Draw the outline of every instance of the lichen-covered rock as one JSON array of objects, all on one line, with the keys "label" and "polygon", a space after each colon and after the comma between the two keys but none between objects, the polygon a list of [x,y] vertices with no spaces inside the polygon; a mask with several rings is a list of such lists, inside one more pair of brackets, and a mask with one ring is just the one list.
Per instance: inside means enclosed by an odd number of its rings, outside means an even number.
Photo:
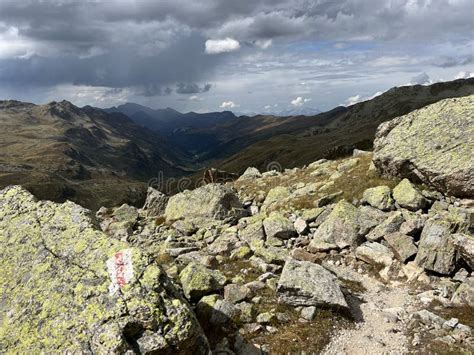
[{"label": "lichen-covered rock", "polygon": [[425,269],[447,275],[451,273],[455,268],[456,256],[456,249],[454,244],[454,240],[451,235],[453,225],[451,221],[440,218],[432,218],[427,221],[422,232],[418,248],[418,252],[415,261],[418,265],[425,268]]},{"label": "lichen-covered rock", "polygon": [[416,211],[427,207],[428,203],[427,199],[414,187],[408,179],[404,179],[393,189],[393,196],[398,205],[402,207],[412,211]]},{"label": "lichen-covered rock", "polygon": [[374,207],[384,211],[387,211],[391,209],[394,203],[394,201],[391,196],[391,189],[387,186],[379,186],[372,188],[370,188],[364,191],[362,201],[365,202]]},{"label": "lichen-covered rock", "polygon": [[299,261],[289,258],[285,264],[277,288],[277,292],[280,302],[294,306],[323,306],[347,309],[348,305],[338,284],[337,279],[333,274],[320,265],[305,261]]},{"label": "lichen-covered rock", "polygon": [[374,143],[374,162],[378,170],[384,175],[406,178],[416,182],[422,182],[450,195],[470,197],[474,196],[474,166],[472,158],[474,154],[474,95],[458,98],[446,99],[380,125],[377,131]]},{"label": "lichen-covered rock", "polygon": [[360,246],[355,249],[355,254],[357,258],[367,263],[371,264],[389,266],[392,264],[394,255],[392,251],[384,245],[374,242],[366,242]]},{"label": "lichen-covered rock", "polygon": [[461,257],[469,266],[472,269],[474,269],[474,236],[461,233],[459,233],[452,236],[455,246]]},{"label": "lichen-covered rock", "polygon": [[199,300],[200,298],[213,292],[217,292],[223,289],[227,278],[219,271],[210,269],[200,264],[194,263],[190,263],[182,270],[179,276],[186,298],[194,302]]},{"label": "lichen-covered rock", "polygon": [[160,216],[164,214],[169,198],[168,196],[152,187],[148,187],[147,196],[143,209],[147,217]]},{"label": "lichen-covered rock", "polygon": [[139,216],[138,211],[135,207],[124,204],[114,210],[110,217],[103,221],[102,226],[103,230],[108,233],[118,238],[126,238],[131,234]]},{"label": "lichen-covered rock", "polygon": [[223,185],[217,184],[209,184],[191,191],[188,190],[170,197],[165,212],[166,220],[174,220],[190,218],[211,218],[221,220],[231,217],[241,217],[244,212],[241,202],[235,192],[231,189]]},{"label": "lichen-covered rock", "polygon": [[314,239],[337,245],[340,249],[349,246],[356,246],[359,241],[359,230],[357,222],[357,208],[351,204],[344,200],[340,200],[329,215],[319,227],[314,235]]},{"label": "lichen-covered rock", "polygon": [[288,188],[283,186],[277,186],[269,191],[266,197],[262,206],[262,209],[265,210],[269,208],[271,206],[276,203],[281,202],[290,197],[290,192]]},{"label": "lichen-covered rock", "polygon": [[274,212],[267,218],[263,222],[264,229],[266,234],[267,238],[271,238],[288,239],[296,235],[296,230],[292,222],[287,218],[282,215],[282,214]]},{"label": "lichen-covered rock", "polygon": [[205,355],[209,350],[207,341],[190,307],[160,267],[148,256],[124,242],[107,236],[95,228],[89,211],[71,202],[58,204],[47,201],[37,202],[31,194],[19,187],[10,187],[0,191],[0,266],[2,273],[0,280],[1,303],[0,344],[1,352],[12,353],[123,353],[137,349],[142,353],[161,353],[166,354],[195,352]]}]

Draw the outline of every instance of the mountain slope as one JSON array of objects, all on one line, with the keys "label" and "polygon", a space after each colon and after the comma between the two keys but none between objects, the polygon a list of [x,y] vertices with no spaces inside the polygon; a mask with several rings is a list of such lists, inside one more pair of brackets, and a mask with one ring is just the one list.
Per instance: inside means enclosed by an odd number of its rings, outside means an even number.
[{"label": "mountain slope", "polygon": [[169,144],[165,139],[137,125],[126,116],[119,113],[108,114],[101,110],[90,107],[79,108],[66,101],[37,105],[15,101],[0,101],[0,187],[12,184],[25,184],[39,196],[55,200],[72,199],[91,207],[97,207],[95,202],[91,203],[88,199],[95,200],[94,193],[89,189],[98,187],[118,191],[108,195],[114,203],[118,203],[127,192],[126,185],[119,189],[115,185],[129,184],[135,188],[162,171],[165,176],[183,175],[183,169],[179,168],[183,161],[178,149],[170,149]]},{"label": "mountain slope", "polygon": [[[284,120],[274,120],[274,124],[263,127],[254,132],[246,132],[243,140],[236,139],[247,129],[239,126],[227,126],[225,131],[234,133],[221,142],[221,146],[206,155],[207,159],[219,159],[217,165],[221,168],[230,172],[241,172],[249,166],[254,166],[265,169],[268,164],[275,161],[286,168],[304,165],[320,158],[332,158],[344,155],[350,152],[355,148],[366,149],[371,149],[376,129],[380,123],[387,121],[443,99],[470,95],[474,93],[474,78],[433,84],[429,86],[418,85],[393,88],[383,94],[368,101],[362,102],[346,108],[341,107],[312,117],[296,117]],[[225,157],[229,152],[234,152],[233,157]]]}]

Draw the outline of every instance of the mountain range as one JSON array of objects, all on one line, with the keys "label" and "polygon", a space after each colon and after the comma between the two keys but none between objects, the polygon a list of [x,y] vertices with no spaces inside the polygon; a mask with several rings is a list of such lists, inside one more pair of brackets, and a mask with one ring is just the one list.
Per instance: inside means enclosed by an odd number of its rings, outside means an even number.
[{"label": "mountain range", "polygon": [[263,115],[238,117],[230,111],[200,114],[192,112],[183,114],[171,109],[154,109],[131,103],[104,110],[87,106],[80,108],[66,101],[38,105],[11,100],[0,102],[0,188],[13,184],[22,184],[39,197],[60,201],[70,199],[94,209],[104,205],[116,205],[122,202],[137,204],[143,201],[147,182],[161,174],[166,178],[188,175],[195,178],[201,177],[203,169],[214,167],[232,173],[241,173],[251,165],[265,171],[268,165],[289,168],[304,165],[321,158],[335,158],[349,154],[354,148],[371,149],[375,132],[379,124],[445,98],[466,96],[474,93],[474,77],[425,86],[420,85],[396,87],[370,100],[347,107],[341,106],[313,116],[281,116]]}]

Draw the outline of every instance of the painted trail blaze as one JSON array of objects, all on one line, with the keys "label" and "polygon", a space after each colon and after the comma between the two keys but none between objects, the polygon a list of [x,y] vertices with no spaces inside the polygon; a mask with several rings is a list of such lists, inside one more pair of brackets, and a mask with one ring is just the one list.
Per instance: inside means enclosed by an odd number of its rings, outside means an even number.
[{"label": "painted trail blaze", "polygon": [[128,283],[129,283],[133,276],[132,253],[132,249],[125,249],[114,254],[114,256],[108,259],[106,263],[109,275],[111,279],[111,283],[109,287],[109,291],[111,295],[115,294],[118,290],[122,288]]}]

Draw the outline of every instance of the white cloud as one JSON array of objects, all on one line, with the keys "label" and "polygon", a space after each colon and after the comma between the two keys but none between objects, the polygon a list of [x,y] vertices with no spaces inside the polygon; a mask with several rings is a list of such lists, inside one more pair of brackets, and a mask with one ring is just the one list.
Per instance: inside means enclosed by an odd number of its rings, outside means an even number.
[{"label": "white cloud", "polygon": [[291,101],[291,105],[295,106],[296,107],[300,107],[304,105],[307,101],[308,102],[312,100],[309,98],[298,97]]},{"label": "white cloud", "polygon": [[265,110],[270,110],[272,106],[271,105],[267,105],[265,106],[264,107]]},{"label": "white cloud", "polygon": [[345,102],[345,106],[350,106],[357,103],[361,101],[362,98],[361,95],[356,95],[348,98],[347,99]]},{"label": "white cloud", "polygon": [[236,104],[232,101],[224,101],[220,106],[220,108],[226,109],[230,109],[235,108],[240,106]]},{"label": "white cloud", "polygon": [[465,79],[472,78],[474,77],[474,73],[472,72],[466,71],[462,71],[455,75],[454,79]]},{"label": "white cloud", "polygon": [[216,54],[236,51],[240,49],[240,43],[236,40],[229,37],[225,38],[227,39],[217,40],[207,40],[205,43],[205,52],[208,54]]},{"label": "white cloud", "polygon": [[200,97],[196,95],[193,95],[189,97],[188,100],[193,101],[200,101],[204,100]]}]

